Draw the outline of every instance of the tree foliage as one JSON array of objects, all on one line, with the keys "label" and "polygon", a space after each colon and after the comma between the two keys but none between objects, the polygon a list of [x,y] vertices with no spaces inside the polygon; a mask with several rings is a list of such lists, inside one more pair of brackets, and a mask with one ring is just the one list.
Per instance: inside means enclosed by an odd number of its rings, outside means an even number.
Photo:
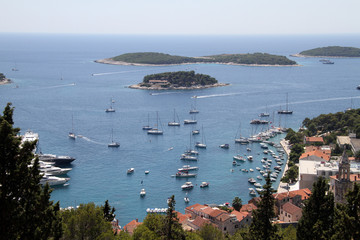
[{"label": "tree foliage", "polygon": [[14,109],[9,102],[4,110],[3,114],[0,118],[0,233],[1,231],[0,239],[47,239],[51,237],[58,240],[61,236],[61,220],[59,216],[59,203],[54,204],[50,199],[51,188],[47,185],[43,187],[39,184],[41,178],[38,159],[34,157],[32,152],[35,148],[36,142],[25,142],[21,145],[21,139],[18,135],[20,129],[13,127],[13,113]]},{"label": "tree foliage", "polygon": [[232,202],[232,204],[233,208],[237,211],[241,211],[240,210],[242,207],[242,202],[241,198],[237,197],[235,197]]},{"label": "tree foliage", "polygon": [[275,216],[274,207],[274,198],[269,173],[266,179],[266,184],[263,186],[264,190],[260,194],[260,201],[257,209],[253,211],[253,219],[249,231],[250,235],[250,239],[257,239],[265,240],[274,239],[278,239],[277,228],[272,222],[272,220]]},{"label": "tree foliage", "polygon": [[300,54],[308,56],[324,56],[345,57],[360,57],[360,50],[359,48],[351,47],[330,46],[329,46],[327,47],[322,47],[308,50],[300,52]]},{"label": "tree foliage", "polygon": [[92,203],[82,204],[76,209],[66,210],[62,211],[63,225],[64,234],[62,238],[63,240],[90,239],[101,239],[107,236],[114,235],[112,231],[111,224],[104,219],[103,208]]},{"label": "tree foliage", "polygon": [[320,176],[315,184],[314,182],[312,194],[309,199],[305,201],[305,205],[302,212],[302,217],[299,221],[297,231],[297,239],[301,240],[316,239],[330,239],[333,233],[334,215],[334,197],[332,192],[328,192],[328,185],[325,179]]},{"label": "tree foliage", "polygon": [[296,62],[291,60],[284,56],[274,55],[266,53],[258,53],[236,54],[224,54],[201,57],[192,57],[176,56],[162,53],[152,52],[140,52],[136,53],[128,53],[124,54],[111,58],[112,60],[116,61],[120,61],[129,63],[148,64],[155,64],[159,65],[164,64],[172,64],[195,63],[225,63],[246,64],[269,65],[293,65],[297,64]]},{"label": "tree foliage", "polygon": [[106,221],[110,222],[115,218],[115,214],[114,214],[116,210],[113,206],[112,209],[107,199],[105,202],[105,205],[102,207],[103,211],[103,215]]},{"label": "tree foliage", "polygon": [[2,81],[6,79],[6,76],[2,73],[0,73],[0,81]]},{"label": "tree foliage", "polygon": [[202,239],[211,240],[221,240],[225,239],[223,233],[218,228],[214,226],[209,224],[204,224],[206,225],[202,226],[200,230],[199,229],[197,233]]},{"label": "tree foliage", "polygon": [[144,77],[143,82],[145,84],[149,83],[149,80],[167,80],[170,84],[179,86],[184,87],[188,87],[196,85],[212,85],[218,82],[216,79],[208,75],[202,74],[197,74],[196,75],[194,71],[180,71],[176,72],[167,72],[155,74],[148,75]]}]

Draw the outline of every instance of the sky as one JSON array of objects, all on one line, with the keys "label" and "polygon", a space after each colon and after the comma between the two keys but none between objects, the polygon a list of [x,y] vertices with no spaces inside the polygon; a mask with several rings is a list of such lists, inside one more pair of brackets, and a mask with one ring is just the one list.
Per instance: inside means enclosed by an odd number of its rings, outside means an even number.
[{"label": "sky", "polygon": [[360,34],[360,0],[30,0],[0,0],[1,15],[0,19],[0,32],[33,33],[60,33],[101,34],[157,34],[226,35],[283,34]]}]

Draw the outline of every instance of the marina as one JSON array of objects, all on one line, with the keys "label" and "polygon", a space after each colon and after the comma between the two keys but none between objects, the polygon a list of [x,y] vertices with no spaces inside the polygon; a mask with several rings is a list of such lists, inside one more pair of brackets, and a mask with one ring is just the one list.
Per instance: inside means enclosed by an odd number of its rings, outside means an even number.
[{"label": "marina", "polygon": [[[253,188],[258,197],[258,188],[248,182],[248,178],[253,178],[263,186],[265,171],[280,165],[281,170],[272,185],[276,190],[286,165],[287,154],[280,155],[279,141],[287,135],[281,130],[290,127],[297,131],[305,117],[312,118],[322,113],[345,111],[352,97],[354,108],[358,107],[359,100],[357,87],[359,83],[356,73],[360,59],[337,59],[335,65],[327,66],[312,58],[292,58],[302,66],[296,67],[250,67],[208,64],[167,66],[119,66],[94,63],[94,60],[127,52],[137,46],[144,46],[138,50],[168,52],[178,55],[206,56],[213,54],[231,52],[254,52],[261,51],[289,55],[318,44],[314,38],[267,37],[263,39],[252,37],[155,37],[117,36],[45,36],[28,36],[16,41],[10,36],[1,38],[0,66],[2,70],[14,83],[0,87],[0,100],[3,107],[8,101],[13,102],[15,126],[20,128],[23,135],[28,128],[39,135],[39,144],[43,152],[59,156],[68,156],[75,159],[66,168],[73,168],[63,177],[70,178],[67,186],[57,185],[51,195],[52,200],[60,202],[61,207],[76,206],[82,203],[93,202],[100,206],[106,199],[115,207],[121,226],[138,217],[141,222],[147,214],[146,210],[160,212],[167,207],[166,199],[175,194],[177,211],[184,212],[186,191],[191,204],[217,203],[230,202],[237,195],[245,204],[251,197],[248,188]],[[141,81],[145,75],[166,71],[184,71],[188,69],[213,76],[220,82],[230,83],[227,87],[187,90],[136,90],[127,87]],[[191,178],[193,189],[185,191],[181,187],[188,179],[170,177],[186,164],[198,168],[196,178]],[[202,125],[206,135],[206,149],[197,149],[198,155],[189,154],[184,160],[180,159],[184,151],[193,150],[195,143],[202,140]],[[249,124],[259,113],[269,112],[268,124]],[[174,109],[180,120],[196,120],[196,124],[186,124],[179,120],[180,127],[168,126],[168,122],[173,121]],[[120,148],[109,148],[111,128],[114,130],[114,139],[122,144]],[[163,129],[163,135],[148,134],[143,127]],[[288,105],[293,114],[277,114],[278,109],[286,109],[286,93],[288,93]],[[73,114],[76,140],[69,138],[68,134],[72,127]],[[196,94],[196,109],[201,110],[196,114],[189,114]],[[235,143],[235,138],[240,140],[240,133],[236,134],[240,124],[244,143]],[[233,166],[233,157],[239,154],[246,161],[237,161]],[[156,111],[163,121],[156,127]],[[141,199],[139,195],[142,188],[146,189],[146,196]],[[15,58],[19,71],[11,71]],[[116,112],[111,113],[103,112],[112,105]],[[212,183],[209,187],[199,188],[204,181]],[[260,143],[266,143],[268,154],[264,153]],[[360,41],[348,39],[350,45],[357,45]],[[230,146],[227,150],[218,146],[226,143]],[[192,135],[192,130],[200,129],[199,134]],[[131,174],[125,173],[131,168],[137,169]],[[63,80],[59,80],[59,71],[63,76]],[[249,155],[253,157],[252,161],[246,160]],[[113,97],[117,103],[108,102]],[[193,137],[189,145],[189,135]],[[265,163],[260,161],[267,156]],[[346,77],[347,81],[338,81]]]}]

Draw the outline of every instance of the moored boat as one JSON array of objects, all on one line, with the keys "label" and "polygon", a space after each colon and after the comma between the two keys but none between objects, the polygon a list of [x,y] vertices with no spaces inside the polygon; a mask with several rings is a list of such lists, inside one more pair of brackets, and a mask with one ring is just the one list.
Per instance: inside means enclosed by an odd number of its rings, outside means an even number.
[{"label": "moored boat", "polygon": [[191,183],[193,182],[185,182],[185,184],[184,184],[180,187],[184,190],[189,189],[191,189],[195,186]]},{"label": "moored boat", "polygon": [[209,186],[209,183],[207,182],[202,182],[202,185],[201,183],[200,188],[204,188]]}]

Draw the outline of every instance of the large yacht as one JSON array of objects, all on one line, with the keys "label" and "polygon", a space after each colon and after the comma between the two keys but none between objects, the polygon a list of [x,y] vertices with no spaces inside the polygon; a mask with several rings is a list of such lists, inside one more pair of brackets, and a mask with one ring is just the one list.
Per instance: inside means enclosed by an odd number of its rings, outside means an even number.
[{"label": "large yacht", "polygon": [[62,178],[45,174],[44,174],[41,179],[40,182],[41,185],[45,185],[47,183],[51,186],[59,185],[63,185],[64,184],[70,180],[70,178]]},{"label": "large yacht", "polygon": [[38,154],[39,160],[44,162],[48,162],[55,163],[57,165],[69,164],[75,160],[75,158],[68,156],[59,156],[52,154]]}]

